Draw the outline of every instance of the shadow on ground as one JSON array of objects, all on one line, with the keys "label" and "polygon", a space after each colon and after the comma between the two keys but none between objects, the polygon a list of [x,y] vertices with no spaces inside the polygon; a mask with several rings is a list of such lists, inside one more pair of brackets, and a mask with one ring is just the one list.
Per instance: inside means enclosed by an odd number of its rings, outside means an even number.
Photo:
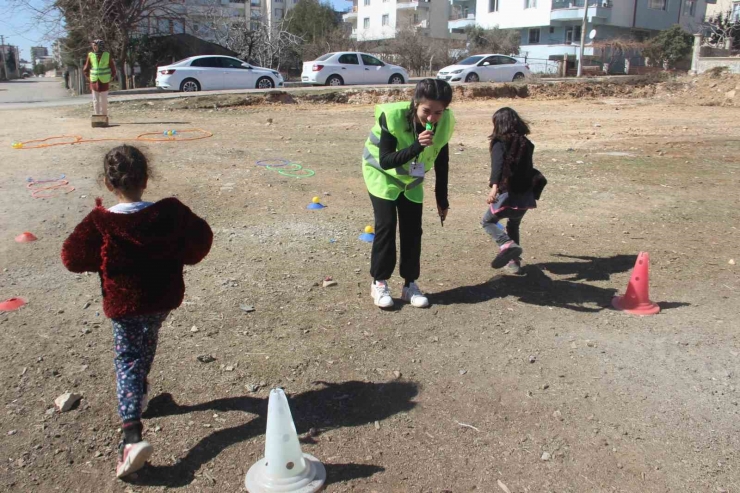
[{"label": "shadow on ground", "polygon": [[[324,430],[346,427],[355,427],[382,420],[398,413],[411,410],[417,404],[411,400],[419,393],[417,384],[410,382],[373,383],[354,381],[339,383],[316,382],[321,388],[290,396],[289,400],[298,433],[302,434],[313,428],[312,436],[318,436]],[[142,470],[132,484],[153,486],[182,487],[191,484],[201,467],[215,458],[226,448],[265,433],[268,399],[246,396],[225,398],[194,405],[180,405],[175,402],[171,394],[161,394],[150,401],[148,410],[143,418],[151,418],[185,414],[197,411],[242,411],[258,415],[257,417],[241,425],[216,431],[198,442],[185,455],[172,465],[150,466]],[[357,464],[326,464],[328,483],[332,483],[367,477],[384,470],[381,466]]]}]

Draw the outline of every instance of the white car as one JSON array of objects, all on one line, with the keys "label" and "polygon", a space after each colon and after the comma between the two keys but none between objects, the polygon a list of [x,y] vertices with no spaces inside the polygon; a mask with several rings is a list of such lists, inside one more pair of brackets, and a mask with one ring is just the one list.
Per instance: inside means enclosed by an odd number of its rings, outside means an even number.
[{"label": "white car", "polygon": [[451,82],[477,82],[481,81],[506,82],[521,80],[530,75],[529,66],[512,57],[498,54],[485,54],[471,56],[453,65],[442,68],[437,74],[437,78]]},{"label": "white car", "polygon": [[313,61],[303,63],[302,82],[313,84],[335,86],[355,84],[404,84],[410,79],[406,69],[395,65],[387,64],[372,55],[356,52],[337,52],[325,54]]},{"label": "white car", "polygon": [[184,59],[169,65],[157,68],[156,87],[163,90],[189,92],[211,90],[246,89],[266,89],[284,86],[283,78],[279,72],[271,69],[254,66],[233,57],[209,55],[192,57]]}]

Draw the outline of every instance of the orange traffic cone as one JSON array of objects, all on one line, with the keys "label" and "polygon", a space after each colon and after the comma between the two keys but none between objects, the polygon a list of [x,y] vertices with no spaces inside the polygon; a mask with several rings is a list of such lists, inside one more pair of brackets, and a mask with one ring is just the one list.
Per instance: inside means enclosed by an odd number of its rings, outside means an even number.
[{"label": "orange traffic cone", "polygon": [[32,242],[37,240],[36,236],[29,232],[25,232],[15,238],[15,241],[20,243],[27,242]]},{"label": "orange traffic cone", "polygon": [[614,297],[612,301],[613,307],[619,310],[638,315],[652,315],[660,312],[660,307],[649,299],[649,254],[646,252],[640,252],[631,276],[625,295]]}]

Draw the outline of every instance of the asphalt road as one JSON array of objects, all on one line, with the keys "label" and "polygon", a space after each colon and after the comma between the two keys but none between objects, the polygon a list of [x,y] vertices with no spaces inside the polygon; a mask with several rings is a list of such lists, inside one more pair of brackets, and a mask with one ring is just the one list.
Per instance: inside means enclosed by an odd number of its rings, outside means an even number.
[{"label": "asphalt road", "polygon": [[25,107],[26,105],[45,104],[52,103],[58,101],[74,100],[78,98],[71,98],[68,91],[64,89],[62,78],[31,78],[4,82],[0,82],[0,109]]}]

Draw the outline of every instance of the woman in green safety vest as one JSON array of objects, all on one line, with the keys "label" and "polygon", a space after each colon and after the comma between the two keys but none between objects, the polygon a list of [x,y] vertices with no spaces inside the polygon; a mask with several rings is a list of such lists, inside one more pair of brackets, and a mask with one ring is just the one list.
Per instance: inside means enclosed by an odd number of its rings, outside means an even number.
[{"label": "woman in green safety vest", "polygon": [[442,222],[446,219],[449,206],[447,195],[449,160],[448,143],[453,132],[455,119],[448,107],[452,99],[452,89],[447,82],[434,79],[424,79],[417,84],[413,99],[409,102],[378,105],[375,110],[375,124],[366,142],[363,157],[363,175],[374,210],[375,234],[372,249],[370,273],[373,277],[371,295],[376,306],[386,309],[394,306],[388,282],[396,265],[396,228],[398,223],[400,236],[400,274],[405,282],[401,297],[413,306],[422,308],[429,306],[429,302],[416,283],[420,273],[423,197],[423,183],[428,172],[434,169],[436,180],[435,193],[438,213]]},{"label": "woman in green safety vest", "polygon": [[90,87],[93,98],[94,115],[107,115],[107,109],[109,85],[110,81],[116,77],[116,69],[113,60],[105,49],[103,40],[99,40],[92,41],[92,50],[89,54],[83,69],[86,76],[90,81]]}]

